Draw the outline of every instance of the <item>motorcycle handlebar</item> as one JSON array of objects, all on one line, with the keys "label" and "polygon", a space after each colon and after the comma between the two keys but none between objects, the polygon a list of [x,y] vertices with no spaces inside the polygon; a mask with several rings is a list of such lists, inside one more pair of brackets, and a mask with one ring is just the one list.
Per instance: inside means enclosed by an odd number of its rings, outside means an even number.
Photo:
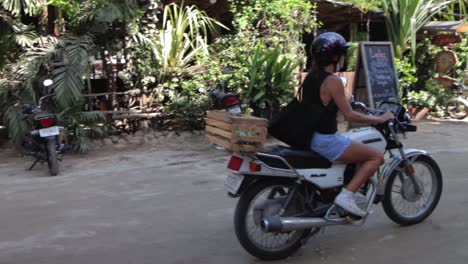
[{"label": "motorcycle handlebar", "polygon": [[[417,126],[412,124],[409,122],[402,122],[395,118],[384,123],[388,125],[388,126],[393,127],[398,131],[403,132],[413,132],[417,131]],[[368,108],[364,103],[360,102],[351,102],[351,105],[353,109],[357,108],[365,111],[371,114],[379,114],[379,115],[383,114],[389,110],[383,110]]]}]

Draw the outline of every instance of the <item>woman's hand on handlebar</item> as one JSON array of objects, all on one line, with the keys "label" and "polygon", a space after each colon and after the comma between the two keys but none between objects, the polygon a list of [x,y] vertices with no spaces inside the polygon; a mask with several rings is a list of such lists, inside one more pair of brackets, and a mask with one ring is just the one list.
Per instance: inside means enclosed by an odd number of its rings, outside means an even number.
[{"label": "woman's hand on handlebar", "polygon": [[379,117],[380,121],[379,123],[384,123],[389,120],[391,120],[395,118],[393,113],[388,111],[384,113],[384,114]]}]

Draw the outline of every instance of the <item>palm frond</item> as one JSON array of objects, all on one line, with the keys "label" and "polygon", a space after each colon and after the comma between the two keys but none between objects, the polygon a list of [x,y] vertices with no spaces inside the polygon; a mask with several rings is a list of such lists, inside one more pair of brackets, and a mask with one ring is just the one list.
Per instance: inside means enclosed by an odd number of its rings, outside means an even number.
[{"label": "palm frond", "polygon": [[75,120],[81,124],[86,125],[96,124],[97,123],[104,122],[106,118],[104,114],[102,112],[98,111],[92,111],[88,112],[79,112],[74,114],[74,116]]},{"label": "palm frond", "polygon": [[112,0],[110,1],[85,1],[82,3],[81,14],[78,19],[78,23],[82,24],[94,21],[97,23],[101,22],[106,23],[129,21],[132,20],[142,14],[135,0],[124,1],[116,0]]},{"label": "palm frond", "polygon": [[9,133],[9,137],[14,144],[20,144],[25,135],[27,134],[30,129],[29,124],[23,119],[22,108],[12,103],[10,103],[2,107],[2,116],[3,124],[7,126]]},{"label": "palm frond", "polygon": [[75,64],[65,62],[65,63],[56,66],[56,68],[53,72],[54,77],[53,79],[54,83],[55,97],[59,105],[64,108],[67,107],[72,106],[79,102],[82,98],[82,92],[84,84],[81,73],[83,69]]},{"label": "palm frond", "polygon": [[83,76],[85,75],[87,68],[89,51],[94,47],[92,38],[89,36],[76,36],[68,34],[63,36],[62,44],[62,49],[60,53],[63,57],[61,62],[56,64],[53,73],[54,87],[56,95],[56,99],[59,105],[64,108],[73,106],[79,102],[82,98],[82,91],[84,87]]},{"label": "palm frond", "polygon": [[436,2],[433,0],[387,0],[382,2],[385,15],[387,28],[391,40],[395,47],[397,57],[401,55],[404,51],[408,49],[408,41],[414,53],[416,37],[415,39],[415,33],[436,14],[441,10],[447,7],[452,1],[442,1]]}]

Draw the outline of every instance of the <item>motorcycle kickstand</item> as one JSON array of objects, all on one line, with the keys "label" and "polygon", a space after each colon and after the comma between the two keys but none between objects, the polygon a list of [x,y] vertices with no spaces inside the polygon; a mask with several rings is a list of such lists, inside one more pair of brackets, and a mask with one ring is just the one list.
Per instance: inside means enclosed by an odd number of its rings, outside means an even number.
[{"label": "motorcycle kickstand", "polygon": [[41,157],[38,157],[29,168],[30,169],[27,169],[31,171],[35,165],[39,162],[40,158]]}]

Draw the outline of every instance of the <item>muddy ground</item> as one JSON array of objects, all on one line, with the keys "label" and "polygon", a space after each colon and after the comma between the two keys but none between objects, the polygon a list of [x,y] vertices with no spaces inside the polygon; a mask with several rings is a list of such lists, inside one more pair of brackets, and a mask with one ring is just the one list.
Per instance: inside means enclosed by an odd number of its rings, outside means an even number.
[{"label": "muddy ground", "polygon": [[[233,231],[233,209],[237,200],[227,197],[223,187],[227,155],[206,143],[202,135],[185,133],[181,136],[145,134],[117,141],[97,142],[93,151],[86,155],[64,156],[59,177],[47,177],[47,165],[37,167],[31,171],[26,170],[32,161],[18,156],[13,150],[3,149],[0,154],[0,264],[59,264],[92,263],[109,264],[134,263],[261,263],[244,251],[237,241]],[[468,174],[466,170],[468,159],[467,123],[439,122],[426,121],[419,124],[420,131],[409,136],[405,143],[409,146],[429,150],[440,165],[444,176],[444,190],[440,204],[430,218],[421,224],[404,228],[392,223],[378,205],[366,225],[359,227],[330,227],[313,239],[294,256],[278,263],[431,263],[457,264],[465,263],[468,258],[468,191]]]}]

